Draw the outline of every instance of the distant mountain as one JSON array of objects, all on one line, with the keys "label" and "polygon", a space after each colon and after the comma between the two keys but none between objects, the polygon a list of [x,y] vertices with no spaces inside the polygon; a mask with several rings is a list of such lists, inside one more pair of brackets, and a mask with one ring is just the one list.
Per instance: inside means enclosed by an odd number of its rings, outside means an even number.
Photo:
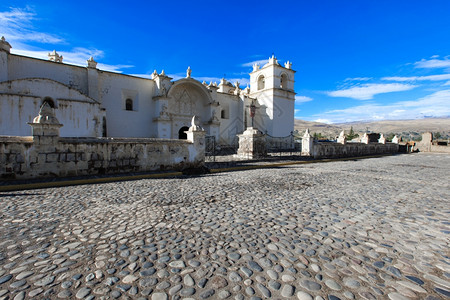
[{"label": "distant mountain", "polygon": [[340,133],[343,129],[347,134],[353,126],[354,133],[359,133],[361,134],[367,131],[372,132],[383,133],[387,136],[391,133],[407,137],[411,134],[412,137],[420,136],[424,132],[430,131],[434,133],[439,132],[443,138],[450,136],[450,117],[446,118],[430,118],[407,120],[391,120],[371,122],[356,122],[333,124],[327,124],[315,122],[305,121],[299,119],[295,119],[294,127],[301,135],[308,127],[311,133],[320,133],[324,136],[329,137],[334,137]]}]

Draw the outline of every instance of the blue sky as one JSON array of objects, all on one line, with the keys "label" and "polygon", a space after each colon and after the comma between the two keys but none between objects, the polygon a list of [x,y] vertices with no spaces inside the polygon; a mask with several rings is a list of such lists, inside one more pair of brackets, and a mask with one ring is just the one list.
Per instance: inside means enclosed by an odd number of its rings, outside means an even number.
[{"label": "blue sky", "polygon": [[354,0],[302,1],[132,1],[127,2],[117,1],[2,1],[0,5],[0,32],[12,46],[12,53],[47,59],[47,53],[54,49],[65,57],[63,62],[85,66],[91,54],[99,64],[97,68],[148,77],[154,70],[163,70],[176,79],[183,77],[188,66],[192,68],[192,76],[201,81],[219,81],[223,76],[234,83],[237,79],[244,87],[248,82],[252,62],[267,59],[273,54],[282,62],[291,61],[296,72],[296,117],[304,120],[334,123],[364,120],[409,119],[428,117],[450,116],[450,0],[415,1],[383,0]]}]

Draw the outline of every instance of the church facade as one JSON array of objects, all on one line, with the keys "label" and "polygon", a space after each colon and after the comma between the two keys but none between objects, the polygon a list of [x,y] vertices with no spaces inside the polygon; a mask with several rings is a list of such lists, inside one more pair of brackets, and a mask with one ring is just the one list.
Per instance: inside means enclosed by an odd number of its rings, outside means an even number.
[{"label": "church facade", "polygon": [[[252,125],[262,132],[277,137],[287,136],[293,131],[295,94],[294,89],[294,73],[290,61],[282,65],[272,56],[264,66],[254,65],[250,77],[250,86],[242,89],[238,83],[232,84],[225,79],[221,80],[219,84],[200,82],[191,77],[191,71],[188,67],[185,78],[175,81],[164,73],[153,72],[151,79],[104,71],[97,69],[97,64],[92,57],[88,60],[86,68],[62,63],[63,58],[54,51],[49,54],[49,60],[45,60],[17,55],[10,53],[11,46],[3,37],[0,41],[0,135],[13,136],[30,136],[31,130],[27,123],[33,120],[43,103],[47,102],[54,110],[57,118],[64,126],[59,130],[62,137],[112,137],[167,138],[172,139],[185,138],[185,132],[190,125],[193,114],[198,116],[207,136],[215,136],[218,144],[229,145],[237,142],[236,136]],[[254,114],[249,111],[252,107]]]}]

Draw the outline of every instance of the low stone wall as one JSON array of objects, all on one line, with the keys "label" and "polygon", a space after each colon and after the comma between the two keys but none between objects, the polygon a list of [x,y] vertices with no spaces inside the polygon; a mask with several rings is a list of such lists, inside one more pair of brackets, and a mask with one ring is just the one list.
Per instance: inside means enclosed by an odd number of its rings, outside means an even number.
[{"label": "low stone wall", "polygon": [[383,144],[379,143],[350,143],[343,144],[332,142],[317,142],[313,144],[311,157],[312,156],[315,158],[329,158],[352,157],[383,154],[389,154],[398,153],[398,144],[390,143]]},{"label": "low stone wall", "polygon": [[150,139],[87,138],[63,138],[53,137],[54,143],[41,143],[39,139],[33,139],[33,137],[0,137],[0,178],[5,179],[21,179],[51,177],[57,177],[132,172],[140,172],[160,170],[178,170],[191,167],[201,167],[204,163],[204,142],[201,146],[201,138],[193,141],[185,140]]},{"label": "low stone wall", "polygon": [[438,141],[433,141],[433,136],[431,132],[427,132],[422,134],[422,140],[415,145],[415,150],[417,150],[421,152],[433,152],[450,153],[450,147],[448,144],[447,146],[443,145],[437,145]]},{"label": "low stone wall", "polygon": [[364,134],[360,143],[354,142],[347,142],[344,131],[341,132],[336,142],[319,142],[314,140],[307,129],[302,139],[302,156],[310,156],[314,158],[331,158],[352,157],[385,154],[392,154],[400,152],[398,143],[387,143],[383,134],[377,134],[378,139],[377,142],[371,142],[369,134]]},{"label": "low stone wall", "polygon": [[446,153],[450,153],[450,146],[433,145],[431,145],[431,152],[437,152]]},{"label": "low stone wall", "polygon": [[5,179],[21,179],[71,176],[133,172],[141,172],[161,170],[180,170],[186,168],[204,166],[204,132],[191,132],[191,140],[145,139],[91,138],[68,138],[33,136],[35,137],[0,137],[0,178]]}]

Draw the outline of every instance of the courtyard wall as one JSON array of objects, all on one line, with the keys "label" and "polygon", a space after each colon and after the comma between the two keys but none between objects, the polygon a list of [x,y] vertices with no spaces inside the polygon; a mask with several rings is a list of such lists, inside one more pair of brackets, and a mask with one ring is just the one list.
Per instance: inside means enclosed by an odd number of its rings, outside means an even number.
[{"label": "courtyard wall", "polygon": [[343,144],[332,142],[318,142],[313,144],[313,151],[312,156],[315,158],[329,158],[352,157],[385,154],[391,154],[398,153],[398,144],[390,143],[383,144],[379,143],[371,143],[367,144],[363,143],[349,143]]}]

